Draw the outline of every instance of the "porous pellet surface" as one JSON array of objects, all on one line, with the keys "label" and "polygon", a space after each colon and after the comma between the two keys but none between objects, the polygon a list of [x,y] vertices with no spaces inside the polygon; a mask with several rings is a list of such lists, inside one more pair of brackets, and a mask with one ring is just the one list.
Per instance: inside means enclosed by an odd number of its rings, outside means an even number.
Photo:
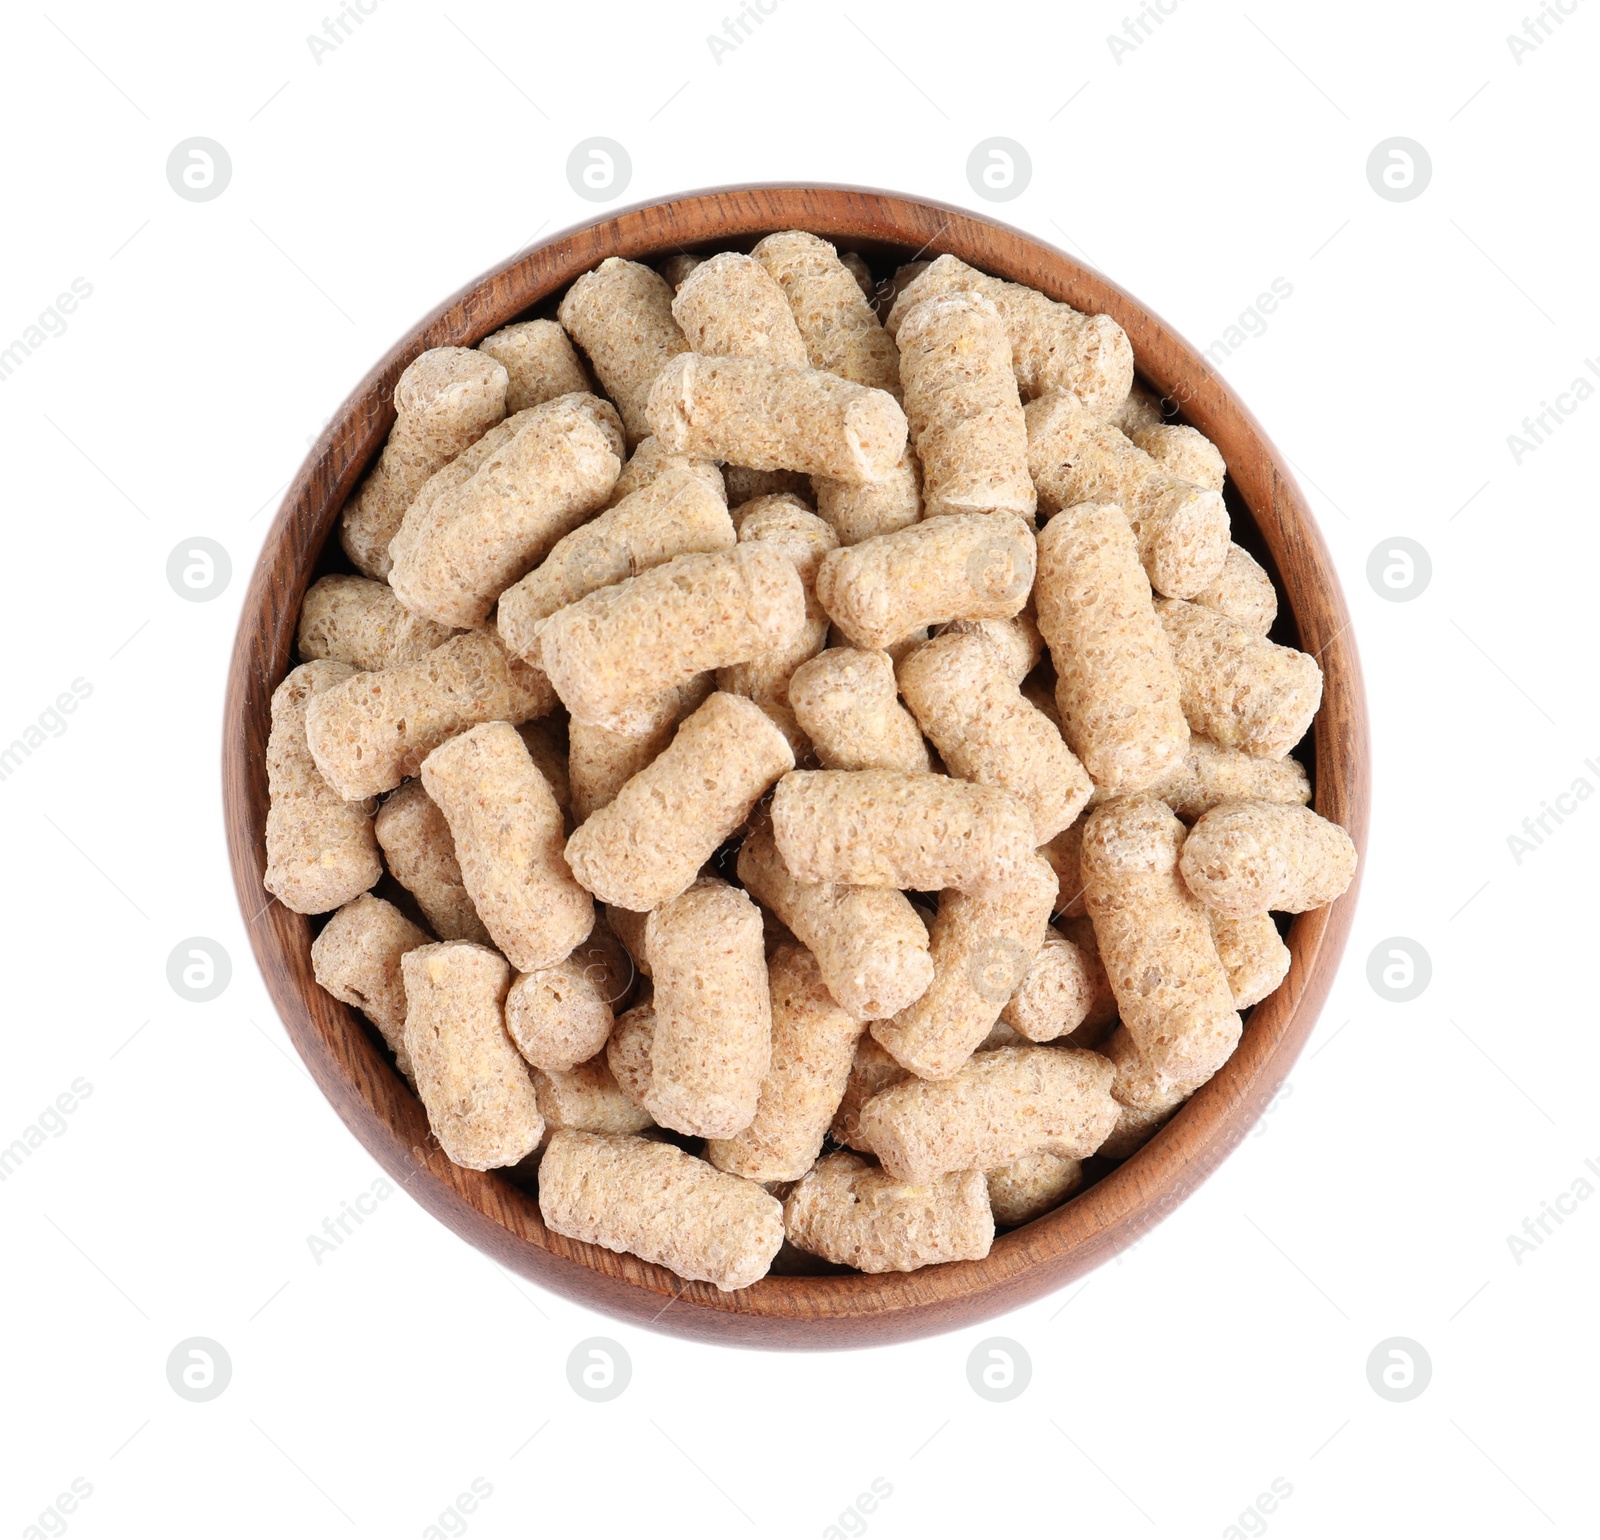
[{"label": "porous pellet surface", "polygon": [[1223,567],[1215,580],[1193,596],[1193,603],[1218,611],[1260,636],[1266,636],[1276,619],[1278,602],[1276,590],[1269,575],[1249,553],[1236,544],[1230,544]]},{"label": "porous pellet surface", "polygon": [[1236,801],[1220,803],[1198,819],[1184,844],[1180,867],[1186,885],[1207,907],[1221,915],[1241,920],[1270,911],[1297,913],[1323,907],[1345,892],[1353,879],[1357,858],[1354,844],[1345,830],[1303,806],[1278,802]]},{"label": "porous pellet surface", "polygon": [[1081,1187],[1084,1181],[1083,1162],[1045,1153],[1037,1153],[986,1173],[991,1210],[996,1224],[1011,1227],[1024,1225],[1057,1207]]},{"label": "porous pellet surface", "polygon": [[888,652],[834,647],[798,667],[788,681],[788,702],[823,768],[840,770],[881,769],[927,772],[931,767],[927,746],[914,718],[899,699],[893,661]]},{"label": "porous pellet surface", "polygon": [[390,903],[364,892],[331,916],[311,945],[313,973],[319,985],[338,999],[359,1009],[378,1029],[389,1049],[395,1054],[397,1069],[410,1082],[415,1077],[403,1037],[407,1005],[401,966],[403,954],[429,944],[430,937]]},{"label": "porous pellet surface", "polygon": [[551,320],[536,320],[511,324],[485,338],[477,348],[500,363],[508,373],[506,411],[509,416],[570,393],[590,391],[591,382],[567,335],[559,323]]},{"label": "porous pellet surface", "polygon": [[835,1113],[829,1132],[835,1142],[866,1153],[870,1150],[859,1128],[859,1116],[863,1107],[882,1090],[910,1078],[910,1073],[868,1033],[858,1040],[842,1099]]},{"label": "porous pellet surface", "polygon": [[296,647],[304,660],[331,659],[350,664],[356,671],[374,671],[416,661],[452,637],[452,630],[407,610],[387,584],[359,576],[331,574],[316,581],[307,592],[302,605]]},{"label": "porous pellet surface", "polygon": [[750,255],[724,251],[696,265],[678,286],[671,311],[694,352],[709,356],[762,359],[786,367],[811,367],[806,345],[782,288],[763,264]]},{"label": "porous pellet surface", "polygon": [[1075,943],[1050,927],[1031,962],[1026,973],[1000,1012],[1000,1019],[1030,1042],[1050,1042],[1074,1032],[1088,1016],[1096,996],[1094,969]]},{"label": "porous pellet surface", "polygon": [[491,940],[466,890],[448,821],[426,792],[421,780],[407,780],[385,799],[374,818],[374,830],[391,874],[415,899],[439,940],[467,940],[490,946]]},{"label": "porous pellet surface", "polygon": [[1233,995],[1235,1008],[1241,1011],[1265,998],[1275,990],[1286,977],[1292,958],[1270,914],[1262,913],[1242,920],[1208,912],[1213,938]]},{"label": "porous pellet surface", "polygon": [[834,527],[841,545],[850,546],[876,535],[890,533],[916,523],[922,515],[921,470],[914,451],[908,447],[892,472],[880,481],[850,482],[819,476],[811,478],[818,513]]},{"label": "porous pellet surface", "polygon": [[1265,759],[1234,749],[1225,749],[1199,734],[1191,734],[1188,750],[1172,772],[1149,788],[1151,794],[1166,802],[1183,820],[1194,821],[1222,801],[1251,800],[1304,804],[1310,801],[1311,788],[1305,767],[1293,758]]},{"label": "porous pellet surface", "polygon": [[549,1130],[568,1129],[607,1135],[637,1134],[652,1126],[650,1117],[622,1092],[603,1055],[599,1055],[564,1072],[540,1070],[534,1076],[538,1105]]}]

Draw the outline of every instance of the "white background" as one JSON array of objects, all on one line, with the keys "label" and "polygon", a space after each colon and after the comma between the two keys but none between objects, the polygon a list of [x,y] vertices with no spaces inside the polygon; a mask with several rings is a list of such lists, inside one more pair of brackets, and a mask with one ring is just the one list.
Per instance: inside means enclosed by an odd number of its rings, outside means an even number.
[{"label": "white background", "polygon": [[[1594,263],[1595,72],[1600,6],[1579,3],[1549,41],[1514,57],[1526,4],[1182,4],[1119,60],[1106,43],[1134,2],[964,8],[787,0],[720,62],[707,46],[725,5],[382,4],[320,63],[305,42],[326,14],[315,5],[84,5],[12,12],[5,23],[3,345],[81,276],[93,294],[0,385],[6,653],[0,743],[22,733],[77,678],[93,693],[0,787],[7,945],[0,1146],[81,1076],[93,1089],[5,1182],[0,1535],[22,1535],[76,1478],[93,1489],[64,1522],[88,1536],[423,1536],[476,1477],[493,1491],[457,1528],[487,1540],[573,1526],[599,1534],[823,1536],[875,1477],[893,1489],[861,1524],[875,1537],[987,1533],[1224,1536],[1277,1477],[1293,1494],[1237,1532],[1292,1536],[1593,1534],[1594,1293],[1600,1202],[1587,1200],[1520,1259],[1506,1239],[1600,1159],[1593,961],[1600,800],[1586,801],[1518,864],[1506,838],[1580,776],[1600,788],[1593,627],[1598,404],[1584,403],[1518,465],[1506,439],[1600,354]],[[1347,960],[1310,1047],[1257,1134],[1165,1226],[1078,1286],[984,1327],[884,1351],[784,1357],[703,1347],[596,1316],[506,1275],[397,1193],[320,1264],[306,1238],[380,1174],[301,1069],[254,970],[223,853],[218,774],[223,679],[239,601],[280,493],[330,412],[397,336],[447,293],[535,237],[605,212],[568,187],[567,152],[591,134],[623,142],[634,164],[621,204],[738,180],[809,179],[877,185],[990,211],[1088,260],[1205,347],[1280,276],[1294,294],[1221,368],[1299,470],[1347,589],[1371,694],[1377,792],[1365,883]],[[968,151],[993,134],[1028,147],[1033,181],[1014,202],[987,205],[965,180]],[[165,979],[171,948],[198,934],[232,954],[232,984],[211,1004],[180,1001]],[[568,1389],[567,1354],[594,1334],[623,1343],[634,1372],[624,1395],[595,1406]],[[227,147],[233,180],[214,202],[180,200],[164,175],[170,149],[197,134]],[[234,1368],[225,1394],[195,1405],[168,1388],[167,1354],[194,1335],[224,1344]],[[995,1334],[1025,1347],[1033,1380],[1016,1400],[992,1405],[968,1388],[967,1354]],[[1402,935],[1432,956],[1432,984],[1411,1004],[1383,1002],[1365,976],[1370,950]],[[1394,134],[1425,145],[1434,171],[1422,197],[1391,203],[1368,186],[1368,152]],[[185,602],[166,582],[168,552],[202,534],[231,554],[231,584],[211,603]],[[1368,1353],[1395,1335],[1423,1344],[1434,1369],[1426,1392],[1396,1405],[1368,1387]],[[1368,585],[1368,554],[1403,534],[1432,556],[1427,591],[1397,604]]]}]

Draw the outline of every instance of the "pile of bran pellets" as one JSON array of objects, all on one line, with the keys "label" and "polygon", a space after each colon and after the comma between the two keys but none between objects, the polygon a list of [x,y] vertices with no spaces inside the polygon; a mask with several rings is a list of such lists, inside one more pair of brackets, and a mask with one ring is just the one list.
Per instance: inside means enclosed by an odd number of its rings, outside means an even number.
[{"label": "pile of bran pellets", "polygon": [[1122,328],[945,256],[906,265],[877,288],[860,257],[791,230],[739,251],[646,264],[611,257],[572,284],[553,315],[419,356],[398,379],[394,429],[341,516],[340,540],[356,574],[324,576],[304,596],[295,666],[272,697],[265,885],[289,910],[327,917],[311,949],[318,983],[368,1016],[421,1101],[440,1147],[459,1166],[533,1173],[548,1228],[732,1291],[764,1277],[783,1246],[868,1273],[985,1257],[997,1229],[1030,1223],[1141,1146],[1236,1048],[1244,1010],[1280,985],[1289,959],[1273,917],[1326,905],[1351,883],[1356,852],[1344,831],[1311,812],[1308,775],[1292,756],[1321,702],[1316,660],[1268,639],[1278,600],[1268,573],[1230,538],[1221,454],[1138,386]]}]

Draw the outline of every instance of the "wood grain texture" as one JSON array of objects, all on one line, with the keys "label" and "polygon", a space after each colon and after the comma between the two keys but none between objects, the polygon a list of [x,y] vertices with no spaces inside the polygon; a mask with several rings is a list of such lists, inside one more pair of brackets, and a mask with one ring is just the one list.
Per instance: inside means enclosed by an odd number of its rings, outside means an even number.
[{"label": "wood grain texture", "polygon": [[1310,749],[1317,811],[1344,826],[1364,854],[1370,796],[1368,731],[1360,669],[1343,596],[1318,530],[1286,466],[1245,407],[1186,342],[1107,279],[1021,232],[937,204],[845,187],[764,186],[713,190],[631,209],[558,235],[468,285],[397,344],[349,396],[300,469],[268,535],[244,604],[227,686],[223,763],[225,823],[234,878],[254,950],[277,1009],[310,1072],[348,1126],[392,1177],[437,1218],[504,1265],[584,1304],[659,1330],[711,1341],[771,1349],[854,1348],[950,1331],[1027,1303],[1104,1262],[1172,1212],[1245,1137],[1281,1085],[1315,1024],[1351,927],[1357,888],[1326,909],[1295,917],[1288,938],[1293,961],[1285,983],[1252,1013],[1235,1056],[1146,1147],[1062,1208],[998,1239],[989,1258],[890,1276],[773,1276],[731,1296],[632,1258],[576,1243],[544,1229],[533,1197],[504,1176],[455,1168],[431,1137],[424,1112],[358,1013],[328,997],[311,977],[309,920],[267,900],[263,884],[269,694],[288,668],[298,611],[344,502],[393,423],[392,390],[403,368],[427,347],[472,344],[526,312],[544,312],[569,282],[610,254],[645,259],[680,250],[746,249],[766,232],[801,227],[862,252],[882,276],[895,262],[950,252],[979,269],[1028,284],[1083,311],[1110,313],[1130,335],[1141,377],[1219,446],[1229,467],[1236,536],[1270,563],[1286,610],[1273,634],[1318,656],[1327,682]]}]

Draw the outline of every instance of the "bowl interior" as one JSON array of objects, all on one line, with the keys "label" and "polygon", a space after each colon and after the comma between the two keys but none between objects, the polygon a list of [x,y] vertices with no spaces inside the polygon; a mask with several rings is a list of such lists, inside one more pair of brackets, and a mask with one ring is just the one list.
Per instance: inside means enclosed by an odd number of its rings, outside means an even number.
[{"label": "bowl interior", "polygon": [[[505,1265],[594,1307],[676,1334],[763,1347],[851,1347],[945,1331],[1017,1306],[1098,1265],[1173,1210],[1245,1136],[1280,1085],[1314,1024],[1347,935],[1357,891],[1288,925],[1291,971],[1278,992],[1247,1013],[1245,1035],[1233,1058],[1144,1148],[1116,1168],[1100,1162],[1093,1186],[1034,1223],[999,1235],[989,1258],[889,1276],[865,1277],[786,1249],[773,1275],[733,1295],[545,1230],[525,1174],[468,1172],[449,1163],[431,1136],[421,1105],[396,1072],[374,1028],[315,985],[308,956],[316,922],[264,901],[265,752],[269,695],[288,668],[300,602],[308,583],[327,572],[351,570],[332,532],[343,504],[393,423],[392,388],[404,366],[429,346],[474,344],[509,321],[551,314],[569,282],[610,254],[647,260],[679,251],[745,250],[771,231],[804,227],[864,256],[881,282],[903,261],[949,251],[985,271],[1031,285],[1084,310],[1109,312],[1129,333],[1141,379],[1219,446],[1230,468],[1227,497],[1236,539],[1269,569],[1282,599],[1273,639],[1317,654],[1326,676],[1323,710],[1297,754],[1313,773],[1314,807],[1365,843],[1368,762],[1365,711],[1358,664],[1341,593],[1317,529],[1285,466],[1245,408],[1180,337],[1101,276],[1020,232],[936,204],[848,188],[766,187],[722,190],[632,209],[552,238],[468,285],[399,343],[353,392],[310,453],[269,532],[245,604],[230,672],[224,748],[225,815],[235,878],[255,953],[292,1040],[335,1108],[384,1168],[435,1215]],[[409,908],[411,898],[388,879],[378,892]]]}]

